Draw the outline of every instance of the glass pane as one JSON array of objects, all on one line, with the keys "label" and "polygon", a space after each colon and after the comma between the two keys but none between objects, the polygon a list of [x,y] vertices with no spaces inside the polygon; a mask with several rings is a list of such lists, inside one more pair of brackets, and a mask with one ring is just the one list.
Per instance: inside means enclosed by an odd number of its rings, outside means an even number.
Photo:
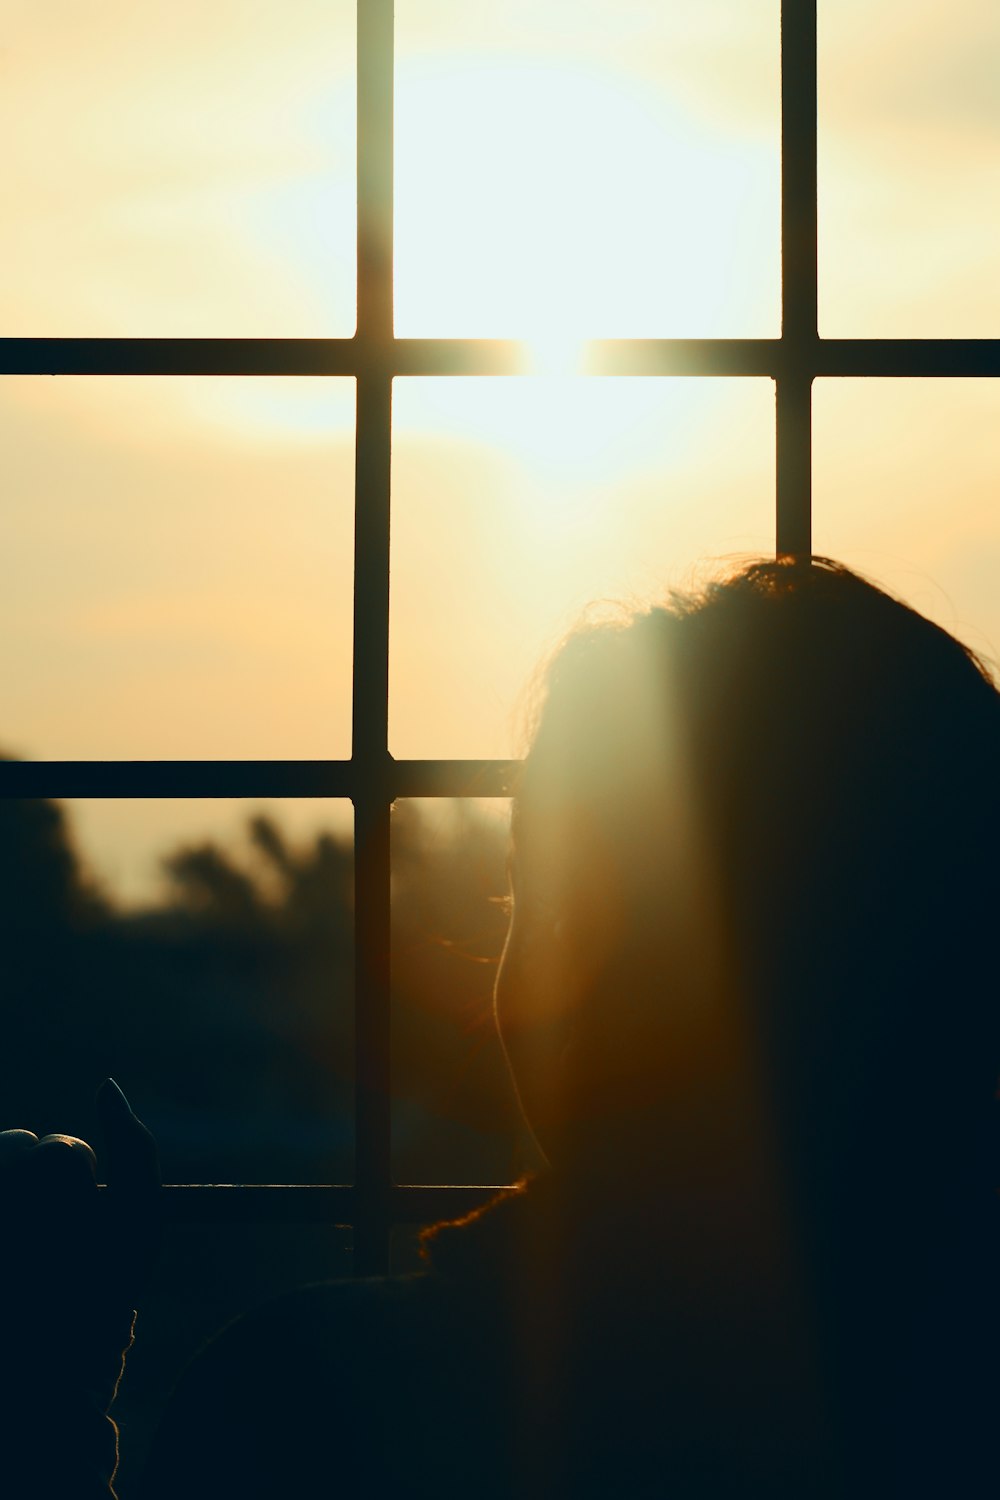
[{"label": "glass pane", "polygon": [[847,562],[885,586],[993,661],[1000,660],[1000,513],[996,501],[1000,459],[1000,380],[824,380],[816,382],[814,402],[814,543],[816,550]]},{"label": "glass pane", "polygon": [[159,1141],[164,1178],[168,1182],[350,1181],[353,1164],[353,1016],[352,827],[349,803],[327,802],[255,804],[132,800],[60,803],[13,799],[0,802],[0,918],[11,1042],[0,1065],[3,1124],[95,1137],[94,1090],[106,1076],[116,1077]]},{"label": "glass pane", "polygon": [[337,758],[349,754],[352,603],[354,381],[348,380],[32,377],[0,379],[0,440],[4,455],[5,494],[0,526],[0,681],[4,682],[0,749],[36,758]]},{"label": "glass pane", "polygon": [[355,0],[211,0],[164,0],[25,3],[17,0],[3,7],[4,81],[0,104],[0,234],[5,262],[0,294],[0,327],[5,335],[250,336],[351,336],[355,327]]},{"label": "glass pane", "polygon": [[394,401],[393,581],[390,668],[390,746],[401,757],[503,757],[520,752],[517,707],[539,661],[593,600],[649,601],[672,584],[697,582],[701,565],[730,556],[774,552],[774,393],[767,379],[577,378],[397,380]]},{"label": "glass pane", "polygon": [[774,335],[779,320],[779,0],[699,0],[699,4],[621,4],[619,0],[507,0],[396,0],[396,315],[399,334],[528,337]]},{"label": "glass pane", "polygon": [[819,0],[819,279],[821,332],[826,336],[977,337],[1000,334],[1000,280],[996,275],[1000,230],[996,212],[996,140],[1000,125],[1000,9],[989,0],[956,0],[947,6],[915,5],[911,0]]},{"label": "glass pane", "polygon": [[424,1183],[504,1183],[516,1180],[534,1161],[493,1020],[492,989],[507,922],[505,910],[508,809],[507,801],[402,799],[395,805],[392,822],[392,984],[393,1170],[396,1181]]}]

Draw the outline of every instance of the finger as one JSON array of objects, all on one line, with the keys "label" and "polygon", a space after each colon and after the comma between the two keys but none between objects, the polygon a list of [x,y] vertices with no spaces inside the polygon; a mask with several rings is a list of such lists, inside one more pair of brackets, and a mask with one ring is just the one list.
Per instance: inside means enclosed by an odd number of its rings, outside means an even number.
[{"label": "finger", "polygon": [[80,1233],[86,1234],[97,1203],[96,1162],[91,1148],[84,1141],[65,1135],[49,1135],[20,1153],[5,1174],[5,1197],[14,1213],[27,1216],[21,1224],[33,1239],[58,1233],[60,1244],[72,1223]]},{"label": "finger", "polygon": [[9,1203],[24,1205],[29,1202],[52,1207],[59,1198],[69,1193],[74,1197],[96,1185],[96,1159],[90,1146],[80,1139],[60,1134],[49,1135],[39,1140],[32,1132],[20,1130],[0,1132],[0,1166],[3,1170],[3,1192]]},{"label": "finger", "polygon": [[68,1170],[82,1172],[84,1164],[95,1182],[97,1177],[97,1161],[95,1153],[89,1144],[82,1139],[59,1133],[54,1133],[42,1137],[37,1146],[37,1156],[44,1154],[45,1161],[59,1161],[61,1166],[64,1161],[63,1153],[68,1153],[72,1159],[67,1165]]},{"label": "finger", "polygon": [[132,1110],[120,1087],[109,1077],[98,1090],[96,1102],[99,1121],[106,1144],[108,1164],[106,1205],[109,1231],[107,1269],[134,1306],[145,1293],[162,1240],[163,1221],[158,1154],[154,1138]]},{"label": "finger", "polygon": [[0,1132],[0,1166],[8,1162],[20,1159],[24,1152],[38,1144],[38,1138],[33,1132],[15,1129]]},{"label": "finger", "polygon": [[22,1157],[26,1189],[53,1214],[60,1215],[71,1201],[81,1202],[85,1197],[96,1196],[96,1158],[90,1146],[78,1138],[60,1134],[52,1134],[42,1138],[35,1148]]},{"label": "finger", "polygon": [[157,1149],[153,1136],[133,1112],[124,1094],[115,1081],[109,1077],[98,1089],[96,1099],[98,1118],[107,1148],[109,1187],[132,1194],[147,1192],[159,1186],[161,1179]]}]

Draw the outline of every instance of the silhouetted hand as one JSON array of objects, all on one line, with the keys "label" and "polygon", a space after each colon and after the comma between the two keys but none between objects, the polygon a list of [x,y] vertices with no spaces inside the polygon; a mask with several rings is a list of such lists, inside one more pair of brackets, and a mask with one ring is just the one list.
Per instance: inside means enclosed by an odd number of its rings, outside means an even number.
[{"label": "silhouetted hand", "polygon": [[[0,1131],[0,1202],[4,1226],[0,1241],[0,1296],[2,1399],[8,1416],[31,1403],[82,1403],[106,1412],[121,1374],[123,1352],[131,1342],[134,1309],[143,1292],[159,1243],[159,1169],[154,1139],[131,1110],[119,1087],[109,1078],[97,1092],[97,1109],[109,1163],[107,1189],[98,1191],[95,1153],[86,1142],[63,1134],[38,1137],[26,1130]],[[53,1441],[60,1441],[53,1407]]]}]

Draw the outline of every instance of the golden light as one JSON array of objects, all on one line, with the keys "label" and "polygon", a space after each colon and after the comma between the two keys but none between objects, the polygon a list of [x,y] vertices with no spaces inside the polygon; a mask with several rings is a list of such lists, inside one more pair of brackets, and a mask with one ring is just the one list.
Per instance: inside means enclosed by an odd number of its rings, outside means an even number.
[{"label": "golden light", "polygon": [[401,336],[518,337],[531,342],[533,369],[567,371],[575,367],[581,340],[594,337],[691,336],[773,332],[777,308],[778,175],[775,142],[697,121],[666,91],[632,73],[582,62],[572,65],[513,54],[491,58],[474,53],[438,59],[419,57],[401,61],[396,84],[396,328]]},{"label": "golden light", "polygon": [[[698,558],[767,548],[773,538],[773,392],[714,381],[584,378],[590,338],[775,337],[780,316],[778,0],[663,5],[633,0],[396,0],[395,146],[396,332],[401,336],[523,339],[525,380],[396,381],[393,469],[393,722],[397,753],[507,753],[512,703],[540,653],[587,599],[682,582]],[[242,724],[237,752],[327,754],[345,743],[347,712],[312,700],[335,662],[339,700],[349,696],[353,381],[6,380],[0,402],[5,447],[4,744],[38,755],[232,754],[227,725]],[[4,36],[0,181],[5,252],[0,321],[7,336],[351,336],[355,326],[355,0],[100,1],[98,24],[88,7],[15,6]],[[955,0],[946,27],[904,0],[843,0],[820,9],[820,304],[823,335],[990,335],[998,306],[989,183],[997,105],[988,64],[996,26],[988,0]],[[814,452],[817,543],[887,576],[890,553],[941,583],[978,643],[996,640],[993,382],[970,388],[817,392]],[[116,705],[136,706],[144,693],[171,713],[131,712],[114,733]]]}]

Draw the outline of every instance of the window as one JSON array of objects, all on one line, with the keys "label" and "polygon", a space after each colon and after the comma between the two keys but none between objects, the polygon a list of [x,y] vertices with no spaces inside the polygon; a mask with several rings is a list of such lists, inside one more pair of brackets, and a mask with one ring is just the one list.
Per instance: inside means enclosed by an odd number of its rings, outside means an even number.
[{"label": "window", "polygon": [[[356,1271],[369,1274],[387,1267],[392,1226],[460,1213],[487,1196],[487,1187],[396,1185],[392,1172],[390,1064],[390,810],[396,798],[503,797],[510,791],[513,763],[498,759],[394,758],[390,751],[390,508],[395,480],[418,489],[418,479],[390,475],[394,380],[400,416],[416,398],[407,381],[472,377],[482,383],[467,399],[497,403],[491,388],[525,373],[525,350],[515,340],[435,336],[433,330],[396,338],[393,313],[394,21],[392,0],[359,0],[357,22],[357,331],[353,337],[9,337],[0,341],[0,367],[7,376],[256,377],[278,383],[329,378],[357,383],[353,603],[352,745],[350,758],[74,760],[0,763],[0,794],[12,798],[350,798],[355,810],[355,1179],[353,1185],[171,1187],[170,1212],[179,1223],[353,1224]],[[586,346],[586,373],[635,392],[652,377],[709,376],[738,382],[773,382],[777,406],[773,536],[778,553],[803,555],[812,549],[813,387],[816,380],[844,383],[819,396],[819,431],[830,444],[833,405],[845,401],[840,422],[878,424],[877,399],[850,402],[848,381],[1000,376],[1000,341],[974,338],[819,337],[817,315],[817,0],[781,0],[781,334],[774,337],[598,337]],[[413,323],[413,271],[400,285]],[[816,534],[836,548],[836,530],[824,518]],[[868,26],[868,7],[853,7],[858,25]],[[927,408],[915,401],[913,422],[925,422]],[[404,223],[411,250],[419,227]]]}]

